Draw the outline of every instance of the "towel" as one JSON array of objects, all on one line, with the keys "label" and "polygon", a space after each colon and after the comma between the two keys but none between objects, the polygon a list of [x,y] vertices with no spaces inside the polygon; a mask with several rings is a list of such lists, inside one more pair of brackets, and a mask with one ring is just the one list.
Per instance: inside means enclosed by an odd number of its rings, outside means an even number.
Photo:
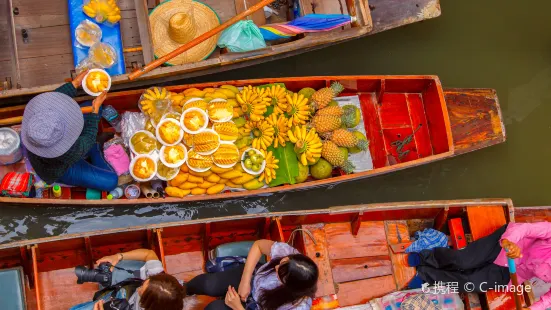
[{"label": "towel", "polygon": [[117,174],[119,176],[129,172],[130,159],[122,146],[118,144],[113,144],[107,148],[104,152],[104,156],[106,160],[113,168]]}]

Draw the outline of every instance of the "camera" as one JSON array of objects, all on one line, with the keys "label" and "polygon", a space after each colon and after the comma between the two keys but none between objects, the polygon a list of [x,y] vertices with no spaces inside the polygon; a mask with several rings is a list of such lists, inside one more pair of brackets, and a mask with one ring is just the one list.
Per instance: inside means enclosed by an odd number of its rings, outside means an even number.
[{"label": "camera", "polygon": [[91,282],[98,283],[104,287],[107,287],[111,285],[112,277],[112,273],[110,269],[112,265],[109,263],[102,263],[95,269],[89,269],[84,266],[79,266],[75,267],[75,273],[77,277],[77,284],[82,284],[86,282]]}]

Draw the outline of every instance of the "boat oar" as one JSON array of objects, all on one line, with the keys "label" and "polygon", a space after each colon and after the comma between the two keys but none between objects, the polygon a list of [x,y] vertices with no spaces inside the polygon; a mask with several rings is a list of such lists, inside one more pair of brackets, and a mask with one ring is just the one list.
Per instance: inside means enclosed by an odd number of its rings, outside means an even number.
[{"label": "boat oar", "polygon": [[[9,126],[19,124],[22,122],[23,118],[23,116],[18,116],[16,117],[15,117],[0,119],[0,126]],[[88,107],[82,107],[81,110],[83,114],[91,113],[93,108],[90,106],[86,106]]]},{"label": "boat oar", "polygon": [[517,292],[519,283],[518,284],[518,280],[516,272],[516,264],[514,259],[512,258],[507,257],[508,262],[508,266],[512,283],[515,288],[515,292],[513,293],[517,310],[521,310],[523,309],[522,304],[520,297]]},{"label": "boat oar", "polygon": [[250,15],[268,5],[276,0],[263,0],[246,10],[230,19],[219,26],[197,37],[191,41],[181,46],[173,51],[154,61],[148,64],[142,68],[133,72],[128,75],[129,80],[134,80],[146,73],[149,72],[165,63],[184,52],[185,52],[229,27],[238,21]]}]

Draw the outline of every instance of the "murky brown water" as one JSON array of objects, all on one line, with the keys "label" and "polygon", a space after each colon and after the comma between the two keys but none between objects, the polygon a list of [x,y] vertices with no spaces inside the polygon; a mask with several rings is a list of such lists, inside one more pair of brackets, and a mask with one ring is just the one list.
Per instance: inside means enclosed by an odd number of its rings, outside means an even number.
[{"label": "murky brown water", "polygon": [[258,212],[327,207],[338,205],[396,201],[494,197],[511,197],[516,205],[550,205],[551,145],[551,24],[548,17],[551,10],[551,1],[535,0],[528,3],[506,0],[441,0],[443,15],[436,19],[290,58],[213,76],[202,77],[191,82],[286,76],[372,74],[438,74],[445,87],[483,87],[497,90],[505,119],[508,138],[506,143],[452,159],[387,175],[340,185],[330,189],[318,189],[259,198],[215,203],[199,203],[135,209],[119,208],[85,209],[53,208],[26,209],[4,206],[0,209],[0,242],[116,227],[155,223],[195,218]]}]

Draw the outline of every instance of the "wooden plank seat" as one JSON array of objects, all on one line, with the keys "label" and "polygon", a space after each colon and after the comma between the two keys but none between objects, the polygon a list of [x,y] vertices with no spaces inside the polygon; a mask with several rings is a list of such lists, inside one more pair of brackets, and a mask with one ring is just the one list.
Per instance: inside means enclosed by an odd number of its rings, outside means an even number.
[{"label": "wooden plank seat", "polygon": [[[467,216],[473,241],[475,241],[489,235],[507,223],[506,215],[502,206],[483,207],[475,206],[469,206],[467,209]],[[515,309],[515,305],[514,296],[512,292],[507,293],[503,292],[497,292],[493,290],[489,290],[485,295],[485,304],[488,309],[493,310],[506,310]]]},{"label": "wooden plank seat", "polygon": [[2,287],[2,294],[0,294],[0,303],[3,309],[22,310],[26,309],[26,305],[23,268],[21,267],[5,269],[0,270],[0,287]]}]

